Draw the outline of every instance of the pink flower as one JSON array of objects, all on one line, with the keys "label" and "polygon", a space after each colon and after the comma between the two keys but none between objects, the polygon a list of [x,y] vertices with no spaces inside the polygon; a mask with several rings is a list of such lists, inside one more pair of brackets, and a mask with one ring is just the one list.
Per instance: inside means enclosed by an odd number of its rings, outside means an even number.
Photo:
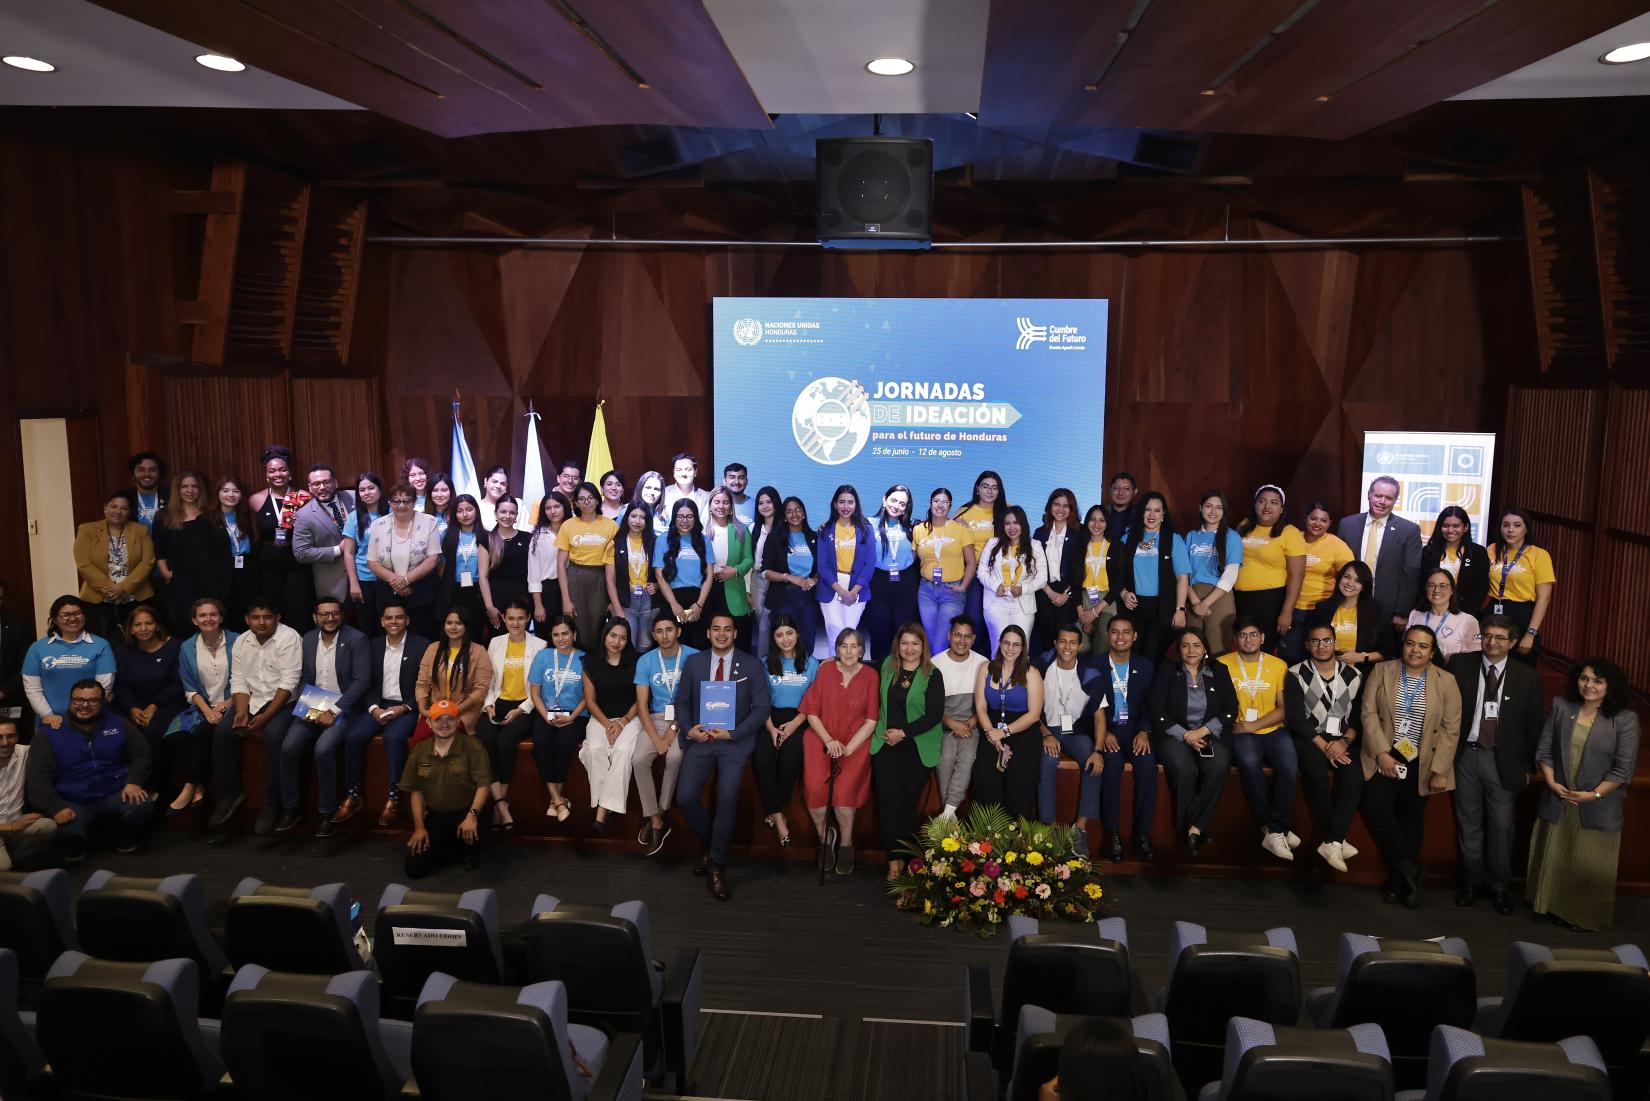
[{"label": "pink flower", "polygon": [[979,842],[974,842],[969,844],[968,851],[972,854],[977,856],[981,854],[982,850]]},{"label": "pink flower", "polygon": [[1071,876],[1071,869],[1063,864],[1059,868],[1059,878],[1063,881],[1069,880]]},{"label": "pink flower", "polygon": [[989,861],[984,864],[983,871],[987,878],[994,879],[1000,875],[1001,871],[1001,865],[994,861]]},{"label": "pink flower", "polygon": [[969,885],[970,894],[977,898],[983,897],[986,892],[986,886],[984,882],[980,880],[976,880]]},{"label": "pink flower", "polygon": [[1052,890],[1048,884],[1040,884],[1035,888],[1035,892],[1038,898],[1045,900],[1051,896]]},{"label": "pink flower", "polygon": [[908,868],[911,873],[916,874],[921,873],[924,867],[923,863],[919,860],[912,859],[908,864]]}]

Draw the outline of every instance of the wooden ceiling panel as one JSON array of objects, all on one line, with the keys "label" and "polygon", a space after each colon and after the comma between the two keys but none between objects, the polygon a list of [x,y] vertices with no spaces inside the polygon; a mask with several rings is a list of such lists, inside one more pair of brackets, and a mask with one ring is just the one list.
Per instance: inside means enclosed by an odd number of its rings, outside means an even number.
[{"label": "wooden ceiling panel", "polygon": [[443,137],[612,124],[664,124],[765,129],[770,123],[699,0],[643,0],[622,6],[579,0],[573,5],[588,22],[583,28],[550,0],[173,0],[161,6],[146,0],[96,0],[107,9]]},{"label": "wooden ceiling panel", "polygon": [[1425,108],[1574,44],[1642,13],[1642,0],[1598,0],[1569,4],[1540,0],[1390,0],[1384,3],[1317,0],[1051,0],[1037,5],[994,0],[981,96],[981,122],[990,125],[1068,125],[1283,135],[1335,139],[1354,136]]}]

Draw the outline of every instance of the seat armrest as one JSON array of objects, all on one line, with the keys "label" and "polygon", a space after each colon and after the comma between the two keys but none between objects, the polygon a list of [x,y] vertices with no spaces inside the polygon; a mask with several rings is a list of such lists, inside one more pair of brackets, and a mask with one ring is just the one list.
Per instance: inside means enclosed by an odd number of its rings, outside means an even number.
[{"label": "seat armrest", "polygon": [[995,1026],[995,1011],[988,964],[976,962],[966,965],[965,984],[965,1051],[991,1053]]},{"label": "seat armrest", "polygon": [[595,1075],[586,1101],[641,1101],[643,1082],[641,1036],[631,1033],[616,1033],[610,1039],[600,1071]]},{"label": "seat armrest", "polygon": [[700,1025],[702,997],[703,957],[698,948],[685,948],[680,950],[666,973],[664,986],[661,995],[661,1008],[667,1069],[676,1076],[676,1092],[687,1093],[687,1078],[696,1054]]}]

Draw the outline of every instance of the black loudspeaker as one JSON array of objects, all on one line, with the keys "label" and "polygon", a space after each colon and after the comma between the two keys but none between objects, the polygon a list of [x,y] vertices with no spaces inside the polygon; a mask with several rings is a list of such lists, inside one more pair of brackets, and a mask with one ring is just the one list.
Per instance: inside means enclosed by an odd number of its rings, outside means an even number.
[{"label": "black loudspeaker", "polygon": [[932,237],[933,145],[930,139],[871,137],[818,140],[816,155],[817,209],[816,226],[818,239],[825,247],[922,249],[929,246]]}]

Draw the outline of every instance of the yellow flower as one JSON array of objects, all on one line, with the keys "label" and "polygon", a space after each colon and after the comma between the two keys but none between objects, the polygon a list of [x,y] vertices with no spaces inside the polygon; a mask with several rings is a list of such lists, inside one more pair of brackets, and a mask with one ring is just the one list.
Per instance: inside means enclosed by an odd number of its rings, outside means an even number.
[{"label": "yellow flower", "polygon": [[1083,861],[1079,859],[1073,859],[1066,862],[1068,868],[1075,870],[1080,869],[1083,865]]},{"label": "yellow flower", "polygon": [[962,846],[959,840],[949,836],[942,839],[941,844],[942,849],[948,852],[956,852],[960,850]]},{"label": "yellow flower", "polygon": [[1084,890],[1085,894],[1091,899],[1099,899],[1102,894],[1102,889],[1098,884],[1090,883],[1085,885]]},{"label": "yellow flower", "polygon": [[1026,855],[1026,859],[1027,863],[1033,866],[1039,866],[1044,863],[1044,858],[1042,853],[1036,851],[1032,851]]},{"label": "yellow flower", "polygon": [[924,900],[924,914],[933,914],[933,904],[931,900]]},{"label": "yellow flower", "polygon": [[1017,852],[1010,850],[1004,854],[1004,862],[1007,864],[1011,864],[1015,862],[1018,856]]}]

